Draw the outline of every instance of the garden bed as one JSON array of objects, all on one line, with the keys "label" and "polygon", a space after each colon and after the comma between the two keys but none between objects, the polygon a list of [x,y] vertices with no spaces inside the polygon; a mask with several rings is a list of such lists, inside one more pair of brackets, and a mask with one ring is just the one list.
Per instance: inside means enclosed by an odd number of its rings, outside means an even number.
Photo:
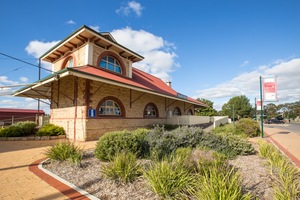
[{"label": "garden bed", "polygon": [[[136,180],[132,183],[125,184],[114,181],[107,178],[101,174],[100,166],[108,164],[107,162],[103,162],[96,158],[95,158],[93,149],[84,153],[83,159],[80,167],[65,161],[60,162],[56,161],[48,161],[44,163],[43,167],[64,179],[97,197],[101,199],[142,199],[161,199],[159,196],[152,192],[145,179],[141,177]],[[272,199],[272,193],[270,185],[270,179],[268,171],[264,164],[265,161],[256,154],[255,155],[239,156],[229,161],[229,164],[233,165],[241,173],[243,192],[249,192],[259,199],[266,199],[264,200]],[[138,160],[143,163],[148,162],[147,160]]]}]

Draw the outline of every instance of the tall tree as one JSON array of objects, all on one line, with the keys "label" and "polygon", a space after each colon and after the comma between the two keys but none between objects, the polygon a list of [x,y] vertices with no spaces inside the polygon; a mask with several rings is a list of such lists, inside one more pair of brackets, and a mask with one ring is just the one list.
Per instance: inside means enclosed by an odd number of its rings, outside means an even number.
[{"label": "tall tree", "polygon": [[275,118],[278,114],[278,108],[280,108],[273,103],[270,103],[264,106],[265,113],[266,113],[268,118]]},{"label": "tall tree", "polygon": [[242,95],[241,96],[237,96],[233,97],[226,103],[222,106],[222,110],[223,114],[228,116],[231,118],[233,118],[233,110],[234,112],[234,117],[235,119],[240,118],[248,117],[250,114],[252,107],[249,102],[249,100],[246,96]]},{"label": "tall tree", "polygon": [[199,98],[196,100],[204,103],[209,106],[205,108],[196,108],[196,115],[203,116],[215,116],[217,115],[217,111],[213,108],[213,102],[209,100],[201,98],[200,100]]}]

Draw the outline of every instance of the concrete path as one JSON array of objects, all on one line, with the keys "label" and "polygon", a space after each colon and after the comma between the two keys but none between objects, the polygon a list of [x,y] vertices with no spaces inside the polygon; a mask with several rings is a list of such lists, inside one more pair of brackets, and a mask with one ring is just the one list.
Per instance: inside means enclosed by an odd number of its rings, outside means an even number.
[{"label": "concrete path", "polygon": [[[60,140],[51,140],[47,141],[0,141],[0,200],[13,200],[22,199],[27,200],[31,199],[42,200],[55,200],[70,199],[60,191],[51,186],[33,173],[29,171],[29,166],[34,162],[45,157],[43,154],[44,150],[59,141]],[[83,144],[78,144],[86,149],[95,147],[95,142],[88,142]]]},{"label": "concrete path", "polygon": [[286,130],[278,128],[275,125],[271,127],[264,127],[265,139],[268,139],[274,144],[285,154],[300,168],[300,130],[299,133],[290,132]]}]

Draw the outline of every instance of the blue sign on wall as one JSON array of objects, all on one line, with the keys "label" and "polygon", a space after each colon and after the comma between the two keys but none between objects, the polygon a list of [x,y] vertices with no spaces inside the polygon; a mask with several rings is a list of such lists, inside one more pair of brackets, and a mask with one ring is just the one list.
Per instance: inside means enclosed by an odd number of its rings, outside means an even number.
[{"label": "blue sign on wall", "polygon": [[88,117],[93,118],[97,117],[96,116],[96,109],[89,109],[88,112]]}]

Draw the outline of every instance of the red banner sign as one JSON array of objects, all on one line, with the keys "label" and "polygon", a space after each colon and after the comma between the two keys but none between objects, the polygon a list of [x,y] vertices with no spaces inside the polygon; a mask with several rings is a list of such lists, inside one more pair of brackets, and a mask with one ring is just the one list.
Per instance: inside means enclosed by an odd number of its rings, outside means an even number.
[{"label": "red banner sign", "polygon": [[277,94],[277,77],[264,77],[263,80],[263,90],[264,96],[263,100],[266,101],[278,101]]}]

